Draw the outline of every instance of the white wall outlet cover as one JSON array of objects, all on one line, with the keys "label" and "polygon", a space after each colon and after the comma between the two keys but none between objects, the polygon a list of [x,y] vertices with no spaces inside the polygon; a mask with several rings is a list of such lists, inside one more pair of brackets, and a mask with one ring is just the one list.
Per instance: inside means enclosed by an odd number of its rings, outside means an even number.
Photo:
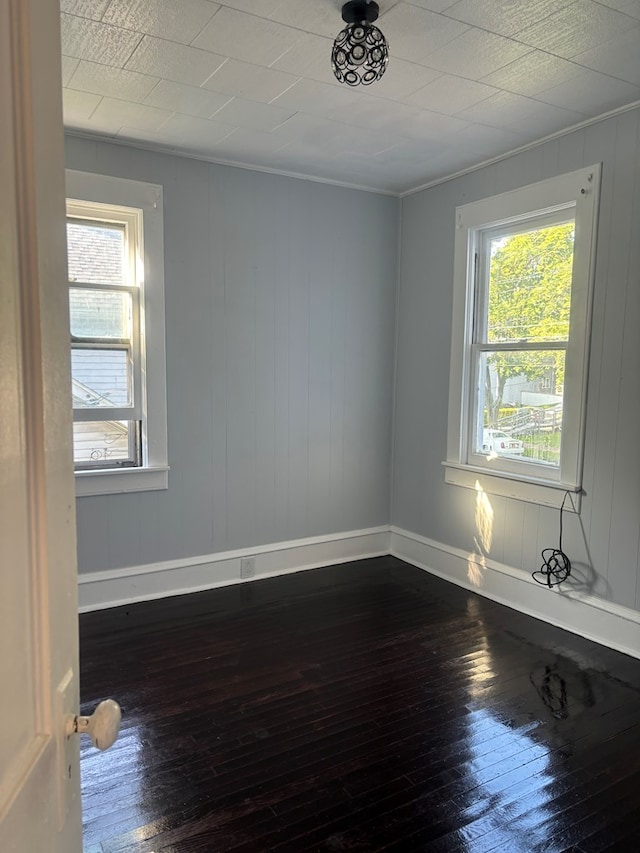
[{"label": "white wall outlet cover", "polygon": [[241,559],[240,574],[241,578],[249,578],[255,576],[256,562],[256,557],[245,557]]}]

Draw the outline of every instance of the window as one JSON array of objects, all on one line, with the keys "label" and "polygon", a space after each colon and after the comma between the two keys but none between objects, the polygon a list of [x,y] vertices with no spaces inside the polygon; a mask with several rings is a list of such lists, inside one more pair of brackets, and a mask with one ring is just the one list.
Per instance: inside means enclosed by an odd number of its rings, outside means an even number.
[{"label": "window", "polygon": [[584,424],[588,334],[593,272],[600,166],[596,166],[457,208],[454,273],[454,305],[446,481],[543,504],[559,505],[566,490],[580,493]]},{"label": "window", "polygon": [[162,216],[162,187],[79,172],[67,172],[67,230],[73,413],[73,446],[78,496],[167,488],[167,463]]}]

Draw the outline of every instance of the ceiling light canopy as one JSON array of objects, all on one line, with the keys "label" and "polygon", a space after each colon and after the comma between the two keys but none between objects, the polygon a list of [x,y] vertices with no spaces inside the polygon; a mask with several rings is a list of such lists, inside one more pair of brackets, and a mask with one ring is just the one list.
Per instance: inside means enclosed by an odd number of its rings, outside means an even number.
[{"label": "ceiling light canopy", "polygon": [[348,24],[337,36],[334,42],[331,58],[333,72],[338,80],[351,86],[368,85],[380,79],[386,70],[389,56],[388,44],[380,29],[372,24],[378,19],[379,9],[378,3],[365,0],[352,0],[342,6],[342,18]]}]

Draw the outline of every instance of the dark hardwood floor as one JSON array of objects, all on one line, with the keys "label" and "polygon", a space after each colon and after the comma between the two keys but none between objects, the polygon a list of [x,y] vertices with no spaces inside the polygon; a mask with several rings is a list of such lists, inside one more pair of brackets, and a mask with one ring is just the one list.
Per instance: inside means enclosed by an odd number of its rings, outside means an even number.
[{"label": "dark hardwood floor", "polygon": [[80,616],[82,711],[89,712],[102,697],[115,697],[123,707],[123,730],[112,750],[102,753],[83,743],[81,762],[86,853],[261,853],[265,851],[454,851],[462,853],[545,851],[636,851],[640,829],[640,662],[520,614],[430,576],[391,557],[387,557]]}]

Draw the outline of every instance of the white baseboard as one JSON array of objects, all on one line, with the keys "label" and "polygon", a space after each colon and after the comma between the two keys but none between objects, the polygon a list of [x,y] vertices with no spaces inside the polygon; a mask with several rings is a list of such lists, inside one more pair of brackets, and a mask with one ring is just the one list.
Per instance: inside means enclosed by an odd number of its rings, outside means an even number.
[{"label": "white baseboard", "polygon": [[564,590],[557,587],[549,589],[536,583],[526,571],[505,565],[426,538],[399,528],[391,527],[390,540],[390,553],[402,560],[446,580],[522,612],[634,657],[640,658],[640,612],[607,601],[585,592]]},{"label": "white baseboard", "polygon": [[[389,526],[290,541],[197,557],[79,575],[79,611],[85,612],[142,601],[199,591],[289,573],[389,554]],[[255,556],[256,568],[255,578],[240,580],[240,560],[247,556]]]},{"label": "white baseboard", "polygon": [[[102,572],[81,574],[79,578],[79,610],[85,612],[147,600],[193,592],[388,554],[453,583],[529,615],[640,659],[640,612],[607,601],[587,593],[554,588],[550,590],[534,582],[527,572],[458,549],[396,527],[382,527],[272,544],[264,546]],[[240,580],[240,560],[246,556],[254,556],[256,560],[256,578]]]}]

